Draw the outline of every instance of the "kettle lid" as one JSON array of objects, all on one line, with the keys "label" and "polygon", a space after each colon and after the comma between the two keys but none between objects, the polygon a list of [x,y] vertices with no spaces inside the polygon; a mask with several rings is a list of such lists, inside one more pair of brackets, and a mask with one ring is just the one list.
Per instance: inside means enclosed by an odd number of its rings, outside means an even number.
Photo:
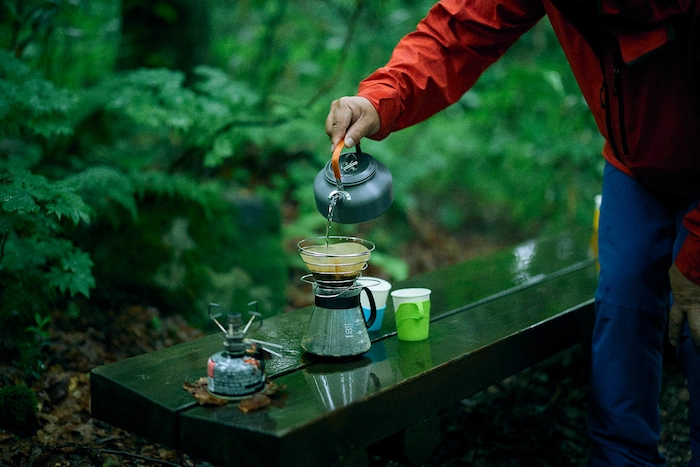
[{"label": "kettle lid", "polygon": [[[358,143],[356,152],[349,152],[340,155],[339,162],[343,186],[353,186],[361,184],[373,177],[377,170],[377,162],[372,156],[361,151]],[[332,161],[329,161],[324,168],[324,175],[327,181],[332,184],[336,183],[335,175],[332,166]]]}]

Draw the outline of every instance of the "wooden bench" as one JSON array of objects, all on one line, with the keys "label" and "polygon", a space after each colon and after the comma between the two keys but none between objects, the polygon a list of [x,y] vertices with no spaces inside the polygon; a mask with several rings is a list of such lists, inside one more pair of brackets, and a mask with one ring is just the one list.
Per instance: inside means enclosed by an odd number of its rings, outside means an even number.
[{"label": "wooden bench", "polygon": [[437,412],[590,337],[593,320],[593,300],[597,279],[596,263],[589,249],[590,229],[582,229],[557,236],[529,241],[509,249],[412,278],[393,287],[420,286],[432,289],[430,339],[420,342],[397,341],[391,302],[387,308],[381,330],[371,334],[373,348],[358,360],[334,363],[315,361],[304,354],[299,344],[312,308],[307,308],[269,318],[253,337],[283,345],[282,355],[266,361],[266,375],[287,388],[279,406],[272,406],[258,412],[242,413],[234,403],[220,407],[200,406],[181,386],[205,375],[207,358],[222,348],[222,335],[217,334],[94,369],[91,373],[92,416],[220,466],[238,465],[321,466],[340,464],[357,465],[366,448],[395,455],[407,463],[419,464],[428,458],[438,439]]}]

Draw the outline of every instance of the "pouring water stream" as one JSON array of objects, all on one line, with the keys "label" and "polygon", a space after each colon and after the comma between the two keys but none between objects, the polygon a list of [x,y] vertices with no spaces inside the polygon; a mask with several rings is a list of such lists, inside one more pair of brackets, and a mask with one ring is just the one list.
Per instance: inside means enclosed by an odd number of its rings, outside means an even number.
[{"label": "pouring water stream", "polygon": [[325,252],[328,252],[329,240],[332,223],[334,209],[340,197],[338,195],[334,195],[330,197],[328,209],[327,223],[326,227],[325,246]]}]

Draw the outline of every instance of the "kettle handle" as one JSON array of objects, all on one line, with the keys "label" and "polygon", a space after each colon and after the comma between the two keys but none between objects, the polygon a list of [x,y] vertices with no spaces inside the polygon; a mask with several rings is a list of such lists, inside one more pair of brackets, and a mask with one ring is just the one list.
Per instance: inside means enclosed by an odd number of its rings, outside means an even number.
[{"label": "kettle handle", "polygon": [[[374,323],[376,319],[377,315],[376,304],[373,295],[368,287],[362,287],[361,291],[364,290],[367,296],[370,303],[370,314],[369,319],[365,319],[365,324],[366,328],[370,328]],[[363,316],[364,319],[364,313]]]},{"label": "kettle handle", "polygon": [[333,172],[337,182],[340,183],[341,179],[340,162],[340,157],[341,153],[344,148],[344,142],[342,139],[335,147],[332,152],[331,165]]},{"label": "kettle handle", "polygon": [[[340,157],[341,153],[344,148],[344,140],[341,140],[335,147],[332,152],[331,165],[332,170],[335,178],[338,184],[341,185],[341,180]],[[359,143],[357,143],[355,147],[356,147],[355,156],[362,154]],[[369,157],[369,154],[364,156]]]}]

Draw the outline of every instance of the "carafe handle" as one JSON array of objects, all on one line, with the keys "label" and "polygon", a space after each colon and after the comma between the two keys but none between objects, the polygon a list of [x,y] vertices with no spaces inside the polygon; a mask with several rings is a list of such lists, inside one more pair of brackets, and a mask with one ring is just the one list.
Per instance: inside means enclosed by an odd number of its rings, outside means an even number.
[{"label": "carafe handle", "polygon": [[[369,319],[365,319],[365,324],[366,328],[370,328],[374,323],[376,319],[377,315],[376,304],[373,295],[368,287],[362,287],[362,289],[366,294],[368,298],[370,305],[370,314]],[[364,313],[362,318],[364,319]]]}]

